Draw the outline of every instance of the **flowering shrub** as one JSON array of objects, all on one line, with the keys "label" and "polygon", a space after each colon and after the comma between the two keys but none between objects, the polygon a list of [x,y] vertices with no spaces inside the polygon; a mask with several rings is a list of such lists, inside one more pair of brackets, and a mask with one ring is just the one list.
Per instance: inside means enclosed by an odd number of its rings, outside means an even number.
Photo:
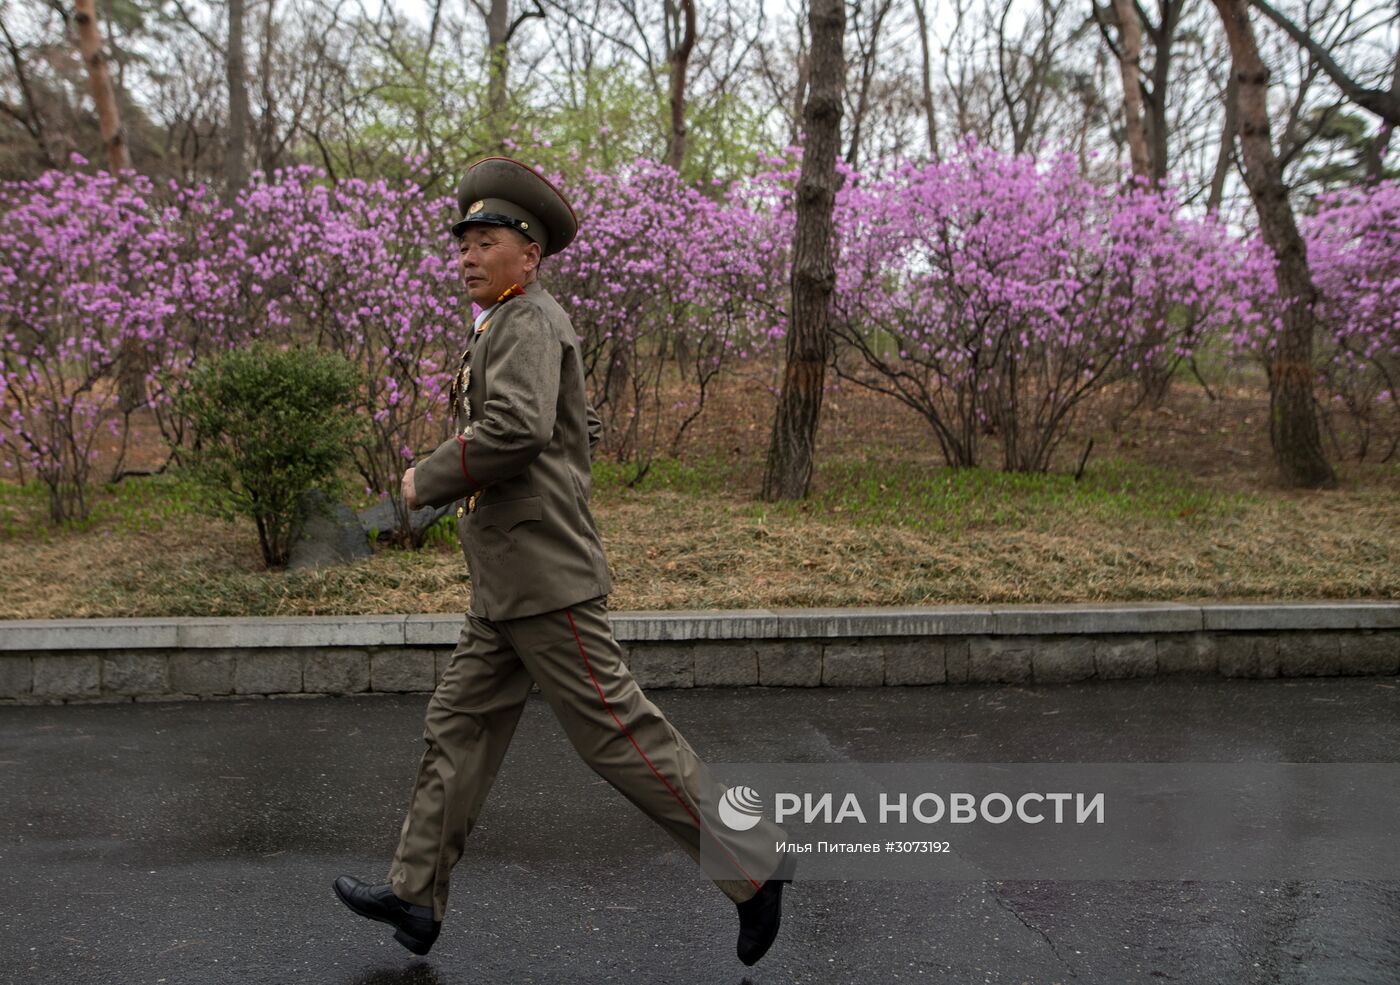
[{"label": "flowering shrub", "polygon": [[672,449],[703,410],[707,389],[720,372],[765,353],[782,333],[783,258],[787,244],[743,202],[718,187],[705,193],[684,183],[672,168],[641,161],[617,176],[590,172],[571,190],[581,229],[573,245],[541,272],[546,285],[565,305],[578,332],[596,409],[605,422],[606,450],[635,461],[634,483],[644,476],[659,439],[659,400],[671,364],[690,395],[676,408],[688,411],[669,438]]},{"label": "flowering shrub", "polygon": [[368,491],[392,497],[404,538],[412,537],[406,507],[399,498],[398,479],[419,452],[419,444],[433,445],[447,437],[446,390],[466,336],[466,320],[453,253],[451,202],[428,198],[411,182],[345,180],[331,186],[319,169],[304,167],[279,172],[269,181],[256,181],[240,196],[238,236],[248,245],[249,289],[265,300],[266,328],[348,357],[368,383],[359,405],[368,422],[370,439],[355,448],[354,461]]},{"label": "flowering shrub", "polygon": [[956,159],[900,169],[884,180],[847,180],[837,200],[840,246],[834,307],[836,331],[861,357],[868,373],[852,373],[859,382],[901,400],[928,420],[949,465],[976,466],[980,433],[1000,434],[1007,470],[1044,471],[1084,397],[1111,382],[1187,356],[1203,334],[1257,317],[1237,289],[1249,273],[1222,228],[1182,217],[1172,197],[1140,189],[1124,193],[1094,185],[1079,174],[1072,156],[1060,155],[1041,168],[1031,158],[1006,156],[968,141]]},{"label": "flowering shrub", "polygon": [[[156,185],[139,175],[60,173],[0,185],[0,462],[11,477],[46,483],[55,520],[83,516],[98,439],[111,439],[120,471],[131,408],[119,399],[116,375],[143,374],[150,411],[177,456],[188,441],[176,398],[201,360],[262,339],[329,350],[349,358],[364,382],[357,406],[369,430],[352,457],[366,490],[397,499],[397,478],[417,453],[446,437],[445,393],[469,320],[452,256],[452,200],[428,197],[411,181],[330,181],[316,168],[300,167],[256,177],[231,204],[204,186]],[[1170,192],[1099,187],[1080,175],[1072,157],[1010,158],[968,140],[950,160],[866,178],[845,168],[834,221],[838,251],[833,309],[839,373],[896,398],[925,416],[949,464],[977,465],[981,435],[1000,436],[1006,469],[1045,470],[1084,398],[1115,380],[1135,379],[1145,395],[1159,401],[1176,365],[1214,333],[1266,361],[1278,321],[1271,259],[1256,241],[1233,238],[1215,220],[1188,218]],[[566,185],[582,224],[576,241],[542,267],[543,282],[569,310],[581,338],[590,394],[606,424],[605,449],[632,461],[637,482],[664,441],[674,450],[721,374],[760,373],[776,381],[786,323],[797,152],[790,149],[745,181],[694,187],[665,166],[639,160],[611,174],[589,172]],[[1400,184],[1325,196],[1305,229],[1327,335],[1318,366],[1326,406],[1357,420],[1361,456],[1395,398],[1400,337]],[[674,393],[677,425],[661,434],[663,394]]]},{"label": "flowering shrub", "polygon": [[125,345],[138,344],[151,412],[176,452],[185,441],[185,421],[175,404],[191,370],[206,356],[240,348],[258,338],[303,342],[350,358],[367,382],[358,407],[370,423],[369,439],[355,447],[355,463],[369,491],[398,497],[397,478],[414,456],[417,443],[443,439],[447,422],[440,408],[463,328],[451,253],[450,202],[426,198],[414,184],[343,182],[332,188],[315,168],[299,168],[255,179],[229,208],[204,186],[157,188],[137,174],[122,183],[108,175],[50,172],[31,182],[10,182],[0,192],[6,227],[0,238],[0,320],[5,333],[3,448],[6,468],[23,481],[27,469],[51,486],[54,519],[83,516],[95,440],[105,430],[125,444],[127,419],[108,383]]},{"label": "flowering shrub", "polygon": [[[1317,211],[1303,225],[1311,271],[1319,294],[1319,312],[1325,332],[1319,340],[1319,386],[1325,421],[1336,439],[1338,416],[1350,420],[1353,428],[1355,458],[1364,460],[1385,416],[1400,426],[1400,182],[1392,180],[1371,186],[1331,193],[1319,197]],[[1390,461],[1400,444],[1400,427],[1393,427],[1391,437],[1380,446],[1380,461]]]},{"label": "flowering shrub", "polygon": [[[123,352],[148,351],[161,337],[171,308],[169,282],[176,259],[177,239],[149,204],[151,183],[137,174],[124,183],[105,173],[94,175],[50,171],[28,182],[5,182],[0,191],[0,334],[4,341],[0,375],[0,445],[5,469],[21,481],[32,475],[48,486],[51,518],[56,522],[86,517],[86,491],[96,456],[96,442],[104,433],[124,439],[127,411],[122,410],[116,388],[108,384]],[[126,446],[122,439],[116,469]]]},{"label": "flowering shrub", "polygon": [[147,383],[148,407],[177,459],[185,440],[185,418],[174,410],[173,402],[192,368],[206,357],[246,345],[267,322],[267,296],[255,284],[257,280],[242,227],[234,219],[234,210],[222,206],[213,190],[204,185],[184,186],[172,181],[164,190],[166,202],[160,216],[164,227],[174,235],[176,260],[162,285],[169,308],[161,329],[146,342],[150,373]]}]

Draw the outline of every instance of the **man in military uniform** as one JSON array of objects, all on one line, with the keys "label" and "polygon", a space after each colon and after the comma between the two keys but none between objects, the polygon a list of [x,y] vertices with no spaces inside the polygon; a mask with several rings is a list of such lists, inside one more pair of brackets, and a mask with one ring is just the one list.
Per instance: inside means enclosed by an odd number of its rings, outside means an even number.
[{"label": "man in military uniform", "polygon": [[693,749],[635,683],[613,636],[605,604],[612,585],[599,533],[589,507],[592,453],[602,426],[587,400],[578,339],[564,310],[535,280],[540,259],[566,248],[578,227],[565,197],[532,169],[506,158],[489,158],[472,166],[458,188],[459,265],[471,299],[481,306],[450,391],[457,432],[405,473],[401,486],[409,507],[457,502],[458,532],[470,572],[471,601],[459,642],[427,708],[422,759],[386,884],[370,885],[347,875],[334,880],[335,893],[353,911],[396,927],[395,939],[415,953],[426,954],[441,931],[452,868],[461,859],[534,681],[586,763],[666,830],[697,862],[706,851],[706,872],[739,909],[738,956],[748,965],[763,957],[778,932],[783,884],[792,877],[792,856],[775,854],[784,832],[766,819],[740,837],[717,821],[715,810],[723,790]]}]

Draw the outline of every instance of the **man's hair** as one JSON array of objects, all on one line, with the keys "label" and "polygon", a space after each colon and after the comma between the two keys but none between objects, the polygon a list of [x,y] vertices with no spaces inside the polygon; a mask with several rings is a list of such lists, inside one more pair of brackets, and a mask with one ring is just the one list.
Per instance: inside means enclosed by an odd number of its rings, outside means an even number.
[{"label": "man's hair", "polygon": [[[505,227],[501,227],[514,234],[518,239],[522,250],[532,244],[537,243],[527,234],[512,227]],[[541,255],[540,259],[536,262],[536,276],[538,276],[538,271],[543,268],[545,258]]]}]

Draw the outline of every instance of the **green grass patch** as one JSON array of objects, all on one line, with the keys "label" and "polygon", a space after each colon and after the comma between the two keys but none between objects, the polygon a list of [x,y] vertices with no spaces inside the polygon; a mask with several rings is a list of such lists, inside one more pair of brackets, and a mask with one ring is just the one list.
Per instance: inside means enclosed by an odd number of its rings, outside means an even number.
[{"label": "green grass patch", "polygon": [[69,520],[55,527],[48,519],[48,488],[36,480],[20,486],[10,482],[0,483],[0,536],[9,539],[31,537],[45,543],[63,531],[82,532],[98,526],[113,525],[135,532],[158,533],[173,518],[200,512],[200,491],[196,484],[175,469],[157,475],[130,477],[116,483],[95,483],[87,490],[89,513],[86,518]]},{"label": "green grass patch", "polygon": [[619,493],[663,489],[683,494],[700,495],[725,489],[729,486],[731,468],[712,457],[690,461],[683,461],[668,457],[655,457],[639,485],[630,485],[637,473],[637,467],[631,462],[620,463],[607,459],[596,459],[592,465],[593,487],[594,493]]},{"label": "green grass patch", "polygon": [[841,525],[900,527],[938,534],[978,528],[1038,529],[1127,520],[1160,524],[1217,522],[1223,517],[1236,516],[1263,499],[1254,495],[1222,493],[1199,487],[1166,470],[1114,457],[1088,467],[1078,482],[1070,474],[1017,473],[985,468],[954,469],[893,460],[829,462],[821,468],[817,490],[805,503],[753,503],[747,509],[748,517],[761,521],[770,513],[787,517],[806,512]]}]

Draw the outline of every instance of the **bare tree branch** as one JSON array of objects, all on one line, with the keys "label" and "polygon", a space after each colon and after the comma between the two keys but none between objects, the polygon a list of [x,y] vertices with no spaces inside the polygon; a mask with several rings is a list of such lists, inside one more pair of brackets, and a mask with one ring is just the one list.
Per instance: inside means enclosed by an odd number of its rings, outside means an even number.
[{"label": "bare tree branch", "polygon": [[1361,85],[1336,63],[1328,49],[1264,0],[1249,0],[1250,4],[1266,16],[1310,54],[1317,64],[1350,101],[1376,115],[1393,126],[1400,123],[1400,96],[1393,85],[1390,91],[1367,88]]}]

